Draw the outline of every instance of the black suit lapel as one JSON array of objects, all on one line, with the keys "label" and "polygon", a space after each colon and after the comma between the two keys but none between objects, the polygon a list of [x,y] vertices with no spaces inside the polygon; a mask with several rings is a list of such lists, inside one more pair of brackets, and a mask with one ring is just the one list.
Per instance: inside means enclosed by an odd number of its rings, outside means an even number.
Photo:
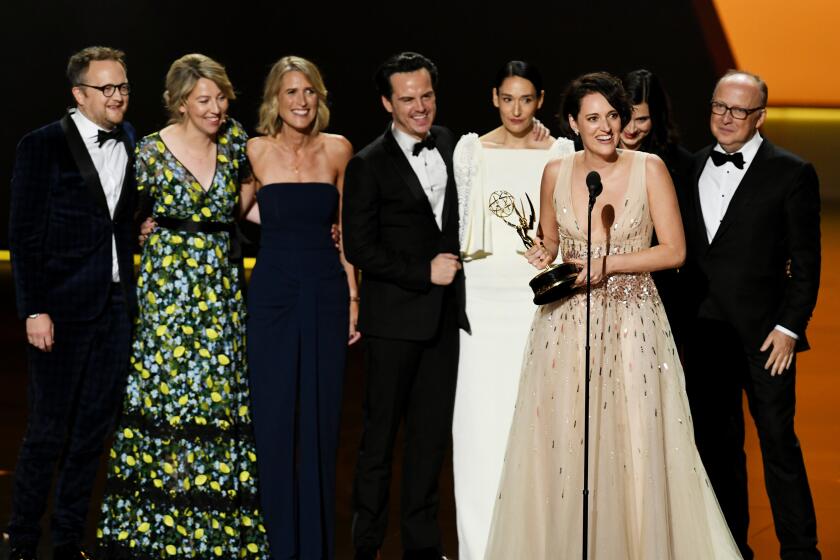
[{"label": "black suit lapel", "polygon": [[394,137],[389,128],[386,132],[383,138],[383,143],[385,151],[390,155],[397,172],[407,186],[413,197],[427,208],[430,215],[434,220],[434,212],[421,184],[414,171]]},{"label": "black suit lapel", "polygon": [[713,147],[711,146],[702,151],[696,163],[693,180],[693,185],[691,201],[694,206],[694,210],[693,214],[694,222],[693,226],[698,232],[697,238],[701,240],[701,245],[704,250],[709,248],[709,241],[699,193],[699,186],[700,178],[704,169]]},{"label": "black suit lapel", "polygon": [[711,245],[725,234],[727,230],[742,212],[748,208],[750,202],[761,189],[763,172],[762,163],[766,160],[770,149],[769,144],[765,139],[759,147],[754,158],[732,197],[718,229],[712,241]]},{"label": "black suit lapel", "polygon": [[700,202],[700,177],[703,173],[703,169],[706,165],[706,161],[709,157],[709,149],[702,149],[694,155],[694,163],[691,169],[689,188],[685,191],[680,199],[680,209],[682,214],[685,231],[685,240],[687,245],[699,245],[693,249],[705,251],[709,248],[709,239],[706,233],[706,222],[703,218],[703,208]]},{"label": "black suit lapel", "polygon": [[94,202],[100,206],[110,216],[108,209],[107,202],[97,171],[81,136],[75,124],[68,113],[61,119],[60,123],[69,147],[72,156],[88,188],[88,191]]},{"label": "black suit lapel", "polygon": [[457,199],[457,191],[454,179],[453,158],[454,146],[452,146],[447,135],[437,134],[437,148],[441,155],[445,163],[447,172],[447,182],[443,207],[442,212],[442,230],[445,229],[452,213],[451,209],[455,207],[455,203]]},{"label": "black suit lapel", "polygon": [[119,198],[114,213],[114,219],[120,218],[125,210],[124,206],[131,197],[132,193],[134,169],[134,141],[131,139],[123,144],[128,156],[122,185]]}]

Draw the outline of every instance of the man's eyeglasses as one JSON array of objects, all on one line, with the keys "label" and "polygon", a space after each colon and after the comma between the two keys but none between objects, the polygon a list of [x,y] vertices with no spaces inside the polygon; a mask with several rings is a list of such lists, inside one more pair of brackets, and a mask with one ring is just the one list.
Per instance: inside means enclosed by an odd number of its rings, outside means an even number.
[{"label": "man's eyeglasses", "polygon": [[106,97],[111,98],[117,89],[123,97],[130,94],[131,90],[130,84],[126,82],[119,84],[108,84],[101,86],[96,86],[82,83],[76,84],[79,87],[89,87],[100,91]]},{"label": "man's eyeglasses", "polygon": [[764,106],[753,108],[730,107],[723,103],[715,101],[711,101],[711,113],[722,116],[729,112],[734,119],[741,120],[745,120],[750,114],[764,109]]}]

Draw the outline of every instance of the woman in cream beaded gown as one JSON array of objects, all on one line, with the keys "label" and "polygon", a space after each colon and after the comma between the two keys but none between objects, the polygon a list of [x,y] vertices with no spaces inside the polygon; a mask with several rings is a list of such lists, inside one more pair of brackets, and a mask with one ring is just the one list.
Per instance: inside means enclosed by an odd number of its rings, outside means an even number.
[{"label": "woman in cream beaded gown", "polygon": [[510,61],[498,72],[493,91],[493,103],[499,109],[502,125],[481,137],[472,133],[462,137],[455,149],[454,165],[460,205],[462,254],[466,277],[466,304],[472,327],[472,334],[461,332],[460,360],[453,426],[453,454],[460,560],[479,560],[483,557],[518,385],[522,356],[534,308],[528,282],[535,272],[521,256],[524,248],[516,232],[488,211],[488,199],[494,190],[507,190],[527,205],[525,193],[537,204],[541,172],[549,159],[574,151],[570,140],[535,139],[534,115],[543,102],[542,80],[535,66],[519,61]]},{"label": "woman in cream beaded gown", "polygon": [[[681,265],[686,250],[674,188],[660,158],[641,152],[616,150],[619,132],[631,113],[619,81],[606,73],[588,74],[571,83],[562,111],[583,142],[584,150],[547,165],[543,178],[540,215],[545,244],[527,251],[528,261],[540,268],[560,253],[563,259],[584,266],[586,246],[587,173],[598,171],[605,187],[593,210],[591,345],[589,558],[600,560],[712,560],[740,558],[696,450],[682,370],[664,310],[649,272]],[[583,429],[586,295],[581,289],[567,299],[540,307],[534,315],[486,555],[486,559],[579,559],[582,545]],[[585,285],[586,268],[578,276],[578,285]],[[659,245],[649,246],[655,228]]]}]

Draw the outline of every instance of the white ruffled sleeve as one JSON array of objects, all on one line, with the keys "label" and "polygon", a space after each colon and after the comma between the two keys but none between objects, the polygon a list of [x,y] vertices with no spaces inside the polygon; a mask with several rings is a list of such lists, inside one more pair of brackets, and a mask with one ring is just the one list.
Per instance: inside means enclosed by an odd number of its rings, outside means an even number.
[{"label": "white ruffled sleeve", "polygon": [[556,139],[549,149],[549,161],[566,155],[573,154],[575,150],[573,141],[563,137]]},{"label": "white ruffled sleeve", "polygon": [[477,253],[492,252],[492,241],[488,235],[485,226],[485,213],[482,205],[483,195],[483,177],[481,155],[483,150],[478,135],[474,133],[469,133],[461,137],[455,148],[453,159],[453,164],[458,196],[459,224],[459,237],[462,256],[468,258]]}]

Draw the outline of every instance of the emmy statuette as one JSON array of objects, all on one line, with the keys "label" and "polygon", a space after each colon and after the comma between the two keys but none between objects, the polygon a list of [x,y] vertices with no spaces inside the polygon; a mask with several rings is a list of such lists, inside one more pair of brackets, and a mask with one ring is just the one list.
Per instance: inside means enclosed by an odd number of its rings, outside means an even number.
[{"label": "emmy statuette", "polygon": [[[529,283],[534,293],[533,302],[538,305],[554,302],[570,294],[579,272],[578,268],[572,263],[563,263],[559,264],[551,264],[537,274]],[[525,195],[529,205],[529,217],[526,218],[524,204],[520,199],[520,207],[516,206],[516,201],[512,194],[504,190],[496,190],[490,196],[488,207],[491,213],[503,220],[506,224],[515,229],[527,250],[535,245],[528,232],[534,228],[535,213],[533,204],[529,196]],[[511,223],[507,218],[515,213],[519,223]]]}]

